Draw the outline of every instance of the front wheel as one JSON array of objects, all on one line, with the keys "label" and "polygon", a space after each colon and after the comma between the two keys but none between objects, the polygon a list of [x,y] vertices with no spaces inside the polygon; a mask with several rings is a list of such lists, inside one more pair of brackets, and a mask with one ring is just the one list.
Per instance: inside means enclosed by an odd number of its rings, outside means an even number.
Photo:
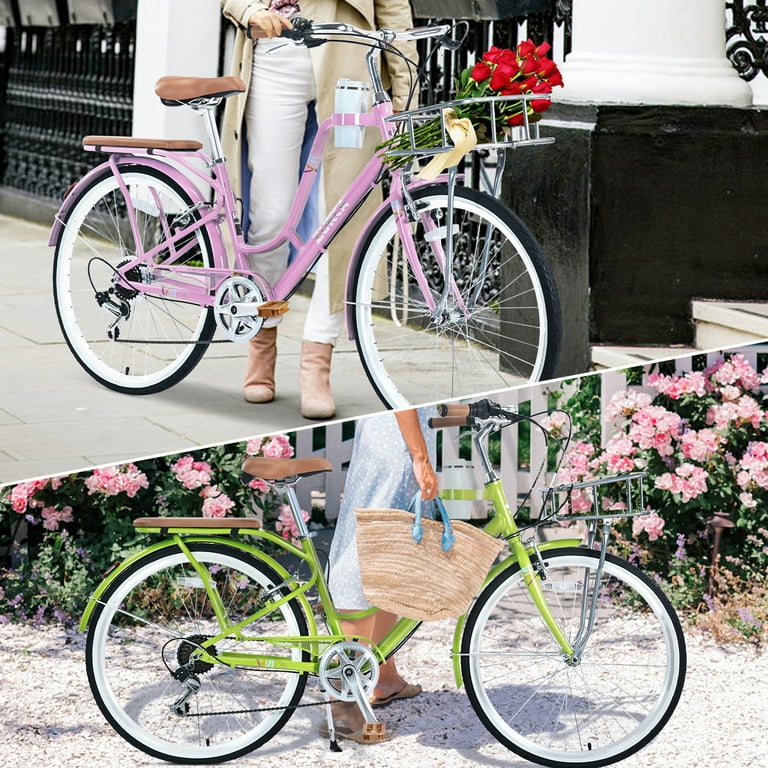
[{"label": "front wheel", "polygon": [[[295,638],[308,635],[305,615],[294,599],[267,610],[268,604],[282,596],[280,576],[253,556],[229,545],[208,542],[188,544],[199,566],[207,571],[226,616],[219,619],[202,576],[182,551],[174,546],[157,550],[140,559],[120,575],[101,598],[92,617],[86,649],[86,666],[91,690],[104,716],[122,737],[139,749],[158,758],[179,763],[212,763],[239,757],[271,739],[291,716],[304,691],[307,674],[289,670],[291,663],[308,660],[308,655],[297,646],[274,641],[279,636]],[[203,643],[219,634],[222,619],[231,627],[261,609],[263,617],[207,647],[212,658],[224,653],[263,654],[269,658],[260,664],[232,666],[194,658]]]},{"label": "front wheel", "polygon": [[461,667],[470,703],[485,726],[501,743],[528,760],[547,766],[581,766],[594,768],[622,760],[648,744],[663,728],[677,705],[683,687],[686,665],[686,650],[680,623],[671,605],[658,586],[642,572],[609,554],[598,580],[599,553],[587,549],[568,548],[544,555],[547,576],[541,583],[543,593],[559,625],[571,642],[575,641],[596,598],[596,615],[579,663],[566,659],[543,624],[524,581],[526,576],[516,564],[502,572],[485,588],[467,617],[461,645]]},{"label": "front wheel", "polygon": [[148,394],[162,391],[183,379],[201,359],[216,329],[212,310],[187,297],[205,297],[211,291],[199,267],[213,267],[211,240],[205,228],[196,228],[184,237],[170,240],[176,233],[200,220],[200,211],[179,184],[155,168],[129,165],[120,167],[120,180],[108,167],[97,174],[66,212],[55,249],[53,273],[53,292],[58,319],[69,348],[82,367],[100,383],[116,391],[133,394]]},{"label": "front wheel", "polygon": [[[384,210],[371,226],[352,269],[347,299],[353,306],[351,317],[352,330],[364,368],[379,397],[389,408],[502,389],[555,376],[561,336],[559,300],[554,278],[538,244],[523,223],[508,209],[493,198],[472,188],[456,187],[451,215],[447,184],[433,184],[412,192],[418,215],[410,230],[419,263],[412,263],[405,255],[392,210]],[[440,303],[445,282],[445,252],[453,246],[453,268],[446,302]]]}]

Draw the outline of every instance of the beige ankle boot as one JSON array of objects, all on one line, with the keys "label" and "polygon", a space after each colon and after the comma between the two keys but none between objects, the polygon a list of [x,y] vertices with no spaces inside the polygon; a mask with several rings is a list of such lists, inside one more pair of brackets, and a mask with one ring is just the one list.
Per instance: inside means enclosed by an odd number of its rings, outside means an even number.
[{"label": "beige ankle boot", "polygon": [[277,349],[277,327],[270,327],[261,329],[249,342],[247,365],[243,385],[243,392],[245,400],[250,403],[266,403],[272,401],[274,397],[275,387],[274,375]]},{"label": "beige ankle boot", "polygon": [[300,374],[301,408],[302,416],[309,419],[327,419],[333,417],[335,413],[335,405],[330,388],[329,374],[333,345],[315,342],[303,341],[301,349]]}]

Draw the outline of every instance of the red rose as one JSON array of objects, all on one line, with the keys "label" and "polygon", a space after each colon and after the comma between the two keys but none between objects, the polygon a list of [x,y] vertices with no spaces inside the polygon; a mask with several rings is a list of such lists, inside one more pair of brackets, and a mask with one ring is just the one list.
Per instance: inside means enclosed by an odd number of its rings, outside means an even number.
[{"label": "red rose", "polygon": [[501,95],[506,96],[520,95],[522,93],[520,81],[513,81],[500,90]]},{"label": "red rose", "polygon": [[523,60],[520,64],[520,71],[525,75],[530,75],[536,73],[538,69],[538,64],[537,60],[531,57]]},{"label": "red rose", "polygon": [[508,85],[518,72],[517,68],[506,63],[500,62],[495,69],[491,78],[490,84],[491,90],[500,91]]},{"label": "red rose", "polygon": [[521,125],[524,124],[524,117],[523,113],[519,113],[512,116],[507,120],[507,124],[511,126]]},{"label": "red rose", "polygon": [[558,69],[551,75],[547,78],[547,82],[550,87],[559,86],[563,86],[563,80],[562,75]]},{"label": "red rose", "polygon": [[491,63],[497,63],[503,52],[503,50],[493,45],[489,50],[484,53],[481,60]]},{"label": "red rose", "polygon": [[558,68],[554,61],[545,57],[539,61],[537,73],[540,78],[545,79],[551,76]]},{"label": "red rose", "polygon": [[[531,109],[535,112],[543,112],[549,107],[551,103],[549,99],[534,99],[529,102]],[[537,94],[546,93],[551,93],[551,89],[547,83],[543,82],[539,83],[531,89],[533,93]]]},{"label": "red rose", "polygon": [[532,41],[529,39],[517,45],[517,51],[518,55],[522,58],[526,58],[535,55],[536,51],[536,47]]},{"label": "red rose", "polygon": [[551,48],[551,46],[548,42],[544,42],[537,47],[536,46],[535,53],[536,57],[540,58],[544,58]]},{"label": "red rose", "polygon": [[509,66],[517,67],[518,57],[515,51],[508,49],[502,49],[499,56],[498,61],[501,64],[505,64]]},{"label": "red rose", "polygon": [[491,76],[492,71],[489,65],[486,62],[482,61],[475,65],[470,76],[476,83],[481,83]]}]

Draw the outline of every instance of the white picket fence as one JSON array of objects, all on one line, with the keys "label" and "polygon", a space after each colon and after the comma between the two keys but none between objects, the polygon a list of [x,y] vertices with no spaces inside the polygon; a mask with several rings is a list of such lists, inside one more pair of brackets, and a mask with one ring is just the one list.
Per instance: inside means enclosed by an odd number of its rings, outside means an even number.
[{"label": "white picket fence", "polygon": [[[296,432],[297,456],[325,456],[334,466],[333,472],[313,476],[302,481],[297,489],[302,506],[307,509],[319,501],[325,504],[326,517],[331,521],[337,516],[354,439],[342,440],[342,424],[338,422],[320,427],[310,428]],[[500,465],[498,470],[511,503],[530,489],[532,473],[535,477],[546,458],[544,439],[532,429],[530,452],[530,468],[518,466],[518,426],[514,425],[502,431]],[[531,413],[539,413],[547,410],[549,393],[554,390],[573,390],[575,385],[558,382],[553,384],[537,385],[495,393],[489,398],[504,405],[518,405],[530,401]],[[442,450],[437,462],[446,469],[457,464],[459,457],[459,428],[443,429]],[[606,405],[615,393],[628,387],[623,369],[600,372],[602,407]],[[768,345],[754,345],[737,351],[758,369],[758,355],[768,355]],[[479,462],[473,457],[470,461],[473,468],[472,488],[477,489],[482,487],[483,478]],[[691,371],[694,363],[689,355],[675,359],[676,370],[681,373]],[[325,450],[312,452],[315,429],[325,430]],[[721,352],[703,353],[707,366],[723,356]],[[444,471],[440,489],[451,490],[445,481],[452,479],[456,473]],[[484,504],[473,504],[473,517],[484,517]],[[631,386],[633,390],[656,394],[654,390],[643,384]],[[539,494],[531,494],[532,512],[538,512]],[[612,427],[606,418],[602,418],[604,441]],[[538,485],[548,482],[550,476],[542,473]],[[457,490],[466,490],[465,483]]]}]

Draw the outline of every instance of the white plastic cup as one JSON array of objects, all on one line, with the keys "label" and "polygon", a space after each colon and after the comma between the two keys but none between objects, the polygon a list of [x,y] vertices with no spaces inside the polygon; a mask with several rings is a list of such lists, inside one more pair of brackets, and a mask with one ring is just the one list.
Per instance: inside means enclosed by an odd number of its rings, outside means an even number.
[{"label": "white plastic cup", "polygon": [[472,464],[466,460],[456,459],[449,464],[443,466],[441,481],[441,496],[450,519],[467,520],[472,519],[477,495],[474,485],[474,472]]},{"label": "white plastic cup", "polygon": [[[370,88],[369,83],[351,80],[344,78],[337,82],[335,90],[335,112],[345,114],[360,114],[368,111]],[[364,127],[352,126],[334,126],[334,139],[336,148],[343,148],[360,149],[363,143]]]}]

